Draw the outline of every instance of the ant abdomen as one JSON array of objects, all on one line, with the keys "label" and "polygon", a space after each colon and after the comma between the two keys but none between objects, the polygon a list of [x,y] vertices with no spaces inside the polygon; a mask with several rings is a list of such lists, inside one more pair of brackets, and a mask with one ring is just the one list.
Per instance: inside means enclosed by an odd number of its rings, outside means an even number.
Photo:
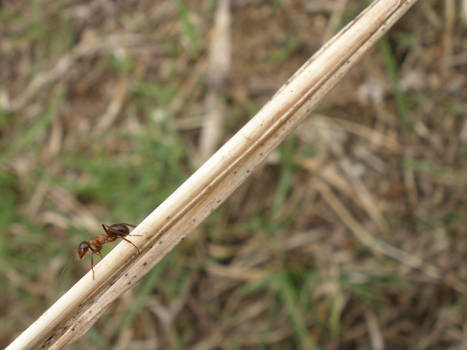
[{"label": "ant abdomen", "polygon": [[115,224],[108,226],[113,232],[117,231],[123,235],[125,235],[129,234],[130,230],[129,229],[128,224]]}]

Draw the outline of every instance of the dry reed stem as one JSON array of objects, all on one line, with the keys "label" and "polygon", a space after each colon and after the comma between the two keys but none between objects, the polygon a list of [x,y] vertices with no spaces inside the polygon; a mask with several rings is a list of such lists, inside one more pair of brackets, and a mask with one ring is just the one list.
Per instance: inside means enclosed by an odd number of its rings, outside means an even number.
[{"label": "dry reed stem", "polygon": [[226,105],[220,95],[220,91],[226,80],[231,66],[231,35],[230,0],[220,0],[216,13],[213,33],[211,42],[207,69],[209,90],[207,94],[205,103],[206,115],[201,129],[199,145],[199,154],[196,164],[200,165],[212,155],[219,144],[222,136],[223,114],[225,118]]},{"label": "dry reed stem", "polygon": [[353,21],[346,26],[305,63],[256,115],[167,199],[139,224],[133,232],[143,236],[131,238],[143,253],[136,257],[134,248],[125,242],[119,243],[95,268],[95,281],[90,271],[16,339],[8,346],[7,350],[39,348],[61,349],[86,332],[112,302],[140,279],[234,191],[266,158],[269,153],[300,123],[366,51],[414,4],[417,0],[379,0],[372,3]]}]

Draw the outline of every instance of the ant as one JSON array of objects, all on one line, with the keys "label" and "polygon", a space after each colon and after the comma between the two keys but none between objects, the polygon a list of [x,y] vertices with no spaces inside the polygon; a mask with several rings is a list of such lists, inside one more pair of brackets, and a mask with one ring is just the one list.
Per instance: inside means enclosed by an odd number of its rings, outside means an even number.
[{"label": "ant", "polygon": [[[102,259],[101,251],[104,244],[115,241],[116,239],[120,238],[124,240],[134,246],[140,255],[140,250],[135,244],[125,237],[126,236],[130,235],[130,227],[134,228],[136,226],[131,224],[123,223],[117,223],[119,224],[106,225],[102,224],[105,233],[97,236],[87,241],[82,241],[79,245],[77,249],[73,254],[78,254],[81,260],[86,254],[89,250],[91,253],[91,266],[93,274],[93,281],[95,276],[94,269],[94,265],[93,258],[94,254],[98,254]],[[131,235],[134,236],[141,236],[139,235]]]}]

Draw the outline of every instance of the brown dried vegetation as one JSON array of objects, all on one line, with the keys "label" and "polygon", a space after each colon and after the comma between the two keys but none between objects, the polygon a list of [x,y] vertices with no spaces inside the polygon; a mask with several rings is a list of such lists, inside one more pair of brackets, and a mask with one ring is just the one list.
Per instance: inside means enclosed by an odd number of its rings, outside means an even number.
[{"label": "brown dried vegetation", "polygon": [[[467,1],[424,1],[415,6],[377,47],[372,50],[331,93],[318,112],[312,115],[231,198],[137,287],[122,298],[74,348],[79,349],[230,348],[241,347],[349,349],[459,349],[467,347],[467,271],[466,206],[467,168],[467,57]],[[0,345],[7,345],[18,332],[30,324],[57,296],[57,275],[77,241],[95,236],[101,222],[138,222],[248,119],[289,76],[337,30],[361,10],[361,1],[234,1],[225,8],[213,2],[142,1],[47,2],[42,3],[4,2],[1,7],[0,90],[1,243]],[[59,283],[70,283],[89,266],[84,263]]]}]

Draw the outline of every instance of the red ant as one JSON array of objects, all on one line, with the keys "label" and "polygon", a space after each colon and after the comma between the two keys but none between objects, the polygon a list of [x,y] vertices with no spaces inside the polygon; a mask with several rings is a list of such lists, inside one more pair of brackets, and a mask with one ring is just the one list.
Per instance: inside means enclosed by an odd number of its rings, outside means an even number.
[{"label": "red ant", "polygon": [[[124,223],[117,223],[119,224],[106,225],[102,224],[105,234],[100,235],[93,238],[87,241],[84,241],[80,243],[77,249],[73,254],[78,254],[81,260],[86,254],[89,250],[91,253],[91,266],[93,274],[93,281],[94,279],[94,269],[93,254],[99,254],[102,259],[101,251],[104,244],[115,241],[116,239],[120,238],[124,240],[134,246],[140,255],[140,249],[132,242],[124,237],[130,235],[130,227],[136,227],[130,224]],[[131,235],[134,236],[140,236],[138,235]]]}]

